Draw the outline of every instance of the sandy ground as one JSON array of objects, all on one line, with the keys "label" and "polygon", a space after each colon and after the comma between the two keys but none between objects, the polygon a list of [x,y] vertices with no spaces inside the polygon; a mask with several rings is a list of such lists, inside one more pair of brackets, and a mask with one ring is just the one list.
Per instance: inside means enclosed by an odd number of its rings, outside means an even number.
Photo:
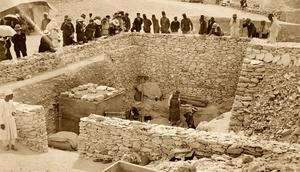
[{"label": "sandy ground", "polygon": [[[114,12],[122,10],[129,13],[132,22],[134,18],[136,13],[138,12],[147,14],[148,18],[151,18],[151,15],[154,14],[159,18],[161,17],[161,11],[166,11],[168,17],[172,20],[174,16],[178,16],[179,19],[182,19],[181,15],[185,13],[189,16],[198,16],[202,15],[209,16],[230,18],[234,13],[238,15],[239,18],[250,18],[254,20],[268,20],[265,16],[249,13],[241,10],[225,7],[214,5],[208,5],[197,3],[190,3],[182,2],[178,0],[48,0],[55,8],[50,14],[51,18],[56,20],[58,23],[62,23],[64,15],[68,15],[73,18],[73,22],[83,13],[87,14],[92,12],[94,16],[99,16],[103,17],[107,15],[112,15]],[[37,33],[34,34],[27,37],[27,47],[28,55],[38,52],[38,48],[41,36]],[[12,47],[11,52],[15,58],[15,53]]]},{"label": "sandy ground", "polygon": [[95,163],[90,159],[84,159],[80,158],[78,152],[70,152],[53,149],[49,149],[49,153],[41,153],[41,154],[33,152],[24,147],[20,145],[16,145],[19,150],[17,152],[13,151],[4,151],[2,143],[0,144],[1,148],[0,149],[0,171],[3,172],[63,172],[100,172],[108,167],[110,164]]}]

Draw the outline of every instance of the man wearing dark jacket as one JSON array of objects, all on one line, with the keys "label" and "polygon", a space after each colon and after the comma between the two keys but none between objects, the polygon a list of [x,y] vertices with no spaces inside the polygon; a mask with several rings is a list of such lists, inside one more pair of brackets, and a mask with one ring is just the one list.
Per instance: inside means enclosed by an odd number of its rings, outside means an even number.
[{"label": "man wearing dark jacket", "polygon": [[76,22],[76,31],[77,39],[77,43],[82,44],[86,42],[85,31],[85,27],[83,19],[78,19]]},{"label": "man wearing dark jacket", "polygon": [[207,22],[205,20],[204,15],[201,15],[199,21],[200,25],[199,34],[206,34],[207,32]]},{"label": "man wearing dark jacket", "polygon": [[87,40],[87,41],[91,41],[94,40],[94,36],[96,28],[95,24],[93,19],[91,19],[90,18],[89,23],[86,27],[85,35]]},{"label": "man wearing dark jacket", "polygon": [[178,31],[180,27],[180,23],[177,19],[177,17],[174,17],[174,21],[171,22],[171,32],[174,33],[178,33]]},{"label": "man wearing dark jacket", "polygon": [[243,28],[247,27],[248,35],[249,38],[257,37],[257,33],[255,25],[252,23],[251,19],[247,18],[249,19],[246,19],[245,23],[243,24]]},{"label": "man wearing dark jacket", "polygon": [[211,30],[213,25],[215,22],[214,16],[213,18],[212,16],[210,20],[209,18],[207,29],[207,34],[209,34]]},{"label": "man wearing dark jacket", "polygon": [[134,32],[134,31],[139,32],[141,31],[142,25],[143,24],[143,20],[140,16],[140,13],[137,13],[137,16],[134,21],[133,24],[131,31]]},{"label": "man wearing dark jacket", "polygon": [[23,57],[27,56],[26,40],[26,36],[24,32],[23,34],[21,31],[21,26],[18,24],[16,24],[14,28],[17,33],[12,37],[12,41],[14,44],[14,48],[16,55],[17,58],[20,58],[21,56],[21,52]]},{"label": "man wearing dark jacket", "polygon": [[151,31],[151,27],[152,23],[151,20],[146,17],[146,14],[143,14],[143,20],[144,24],[143,28],[145,33],[150,33]]},{"label": "man wearing dark jacket", "polygon": [[125,16],[123,18],[125,30],[125,32],[128,32],[130,30],[131,26],[130,17],[129,19],[129,14],[127,13],[125,13]]},{"label": "man wearing dark jacket", "polygon": [[61,29],[63,33],[63,46],[67,46],[73,44],[74,42],[74,30],[75,32],[73,24],[71,22],[71,18],[70,18],[66,16],[65,20],[66,21],[62,24]]},{"label": "man wearing dark jacket", "polygon": [[153,13],[152,17],[153,29],[154,33],[159,33],[160,31],[159,22],[155,15]]}]

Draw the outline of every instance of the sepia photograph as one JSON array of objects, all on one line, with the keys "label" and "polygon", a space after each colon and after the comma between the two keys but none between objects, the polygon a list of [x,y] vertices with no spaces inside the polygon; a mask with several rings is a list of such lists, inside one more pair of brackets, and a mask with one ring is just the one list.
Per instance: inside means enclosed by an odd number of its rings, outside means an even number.
[{"label": "sepia photograph", "polygon": [[300,172],[300,0],[0,0],[0,172]]}]

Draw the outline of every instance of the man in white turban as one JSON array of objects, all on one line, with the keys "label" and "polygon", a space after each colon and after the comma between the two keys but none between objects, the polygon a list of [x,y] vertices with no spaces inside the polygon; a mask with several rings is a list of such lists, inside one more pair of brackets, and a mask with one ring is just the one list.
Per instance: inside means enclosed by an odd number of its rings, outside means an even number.
[{"label": "man in white turban", "polygon": [[281,27],[276,17],[275,18],[273,14],[269,14],[268,17],[268,18],[271,22],[271,26],[269,28],[269,35],[268,42],[271,43],[276,43],[277,39],[278,36],[281,29]]},{"label": "man in white turban", "polygon": [[4,93],[5,95],[4,101],[1,101],[0,104],[0,140],[4,141],[4,142],[6,145],[6,147],[5,147],[7,151],[11,149],[16,151],[17,150],[15,147],[15,143],[17,136],[17,130],[14,116],[16,112],[16,109],[13,103],[13,92],[12,90],[8,90]]}]

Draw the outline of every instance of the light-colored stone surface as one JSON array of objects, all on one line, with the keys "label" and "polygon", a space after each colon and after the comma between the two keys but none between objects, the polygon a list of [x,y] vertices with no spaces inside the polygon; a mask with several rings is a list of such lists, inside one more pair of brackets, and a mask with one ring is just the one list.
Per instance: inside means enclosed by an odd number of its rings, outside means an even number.
[{"label": "light-colored stone surface", "polygon": [[133,151],[137,151],[141,154],[147,155],[152,160],[157,160],[168,157],[175,148],[189,148],[195,150],[197,155],[208,156],[215,154],[226,154],[232,156],[238,156],[242,153],[255,156],[259,156],[284,153],[284,154],[299,153],[300,145],[292,145],[285,143],[281,143],[273,141],[265,141],[254,138],[250,138],[231,134],[211,133],[199,131],[192,129],[187,129],[143,123],[134,121],[130,121],[114,118],[108,118],[95,115],[91,115],[88,117],[82,118],[80,124],[79,147],[79,151],[83,156],[96,158],[109,157],[115,160],[119,160],[125,154],[129,154]]},{"label": "light-colored stone surface", "polygon": [[47,139],[46,122],[45,116],[46,114],[44,109],[42,106],[34,105],[28,105],[16,103],[15,104],[17,111],[17,112],[15,116],[18,134],[18,138],[17,141],[26,146],[30,149],[37,152],[47,152],[48,150],[48,143]]},{"label": "light-colored stone surface", "polygon": [[[299,113],[300,115],[299,107],[300,87],[299,83],[300,75],[300,70],[297,64],[300,58],[300,48],[295,46],[283,46],[269,45],[249,44],[249,51],[253,54],[265,54],[264,62],[258,58],[254,60],[248,54],[243,63],[232,111],[233,115],[231,119],[231,128],[235,131],[244,130],[246,135],[260,135],[265,138],[288,141],[295,143],[300,143],[300,137],[295,132],[300,123]],[[248,78],[247,83],[244,78]],[[272,56],[274,57],[272,61]]]}]

